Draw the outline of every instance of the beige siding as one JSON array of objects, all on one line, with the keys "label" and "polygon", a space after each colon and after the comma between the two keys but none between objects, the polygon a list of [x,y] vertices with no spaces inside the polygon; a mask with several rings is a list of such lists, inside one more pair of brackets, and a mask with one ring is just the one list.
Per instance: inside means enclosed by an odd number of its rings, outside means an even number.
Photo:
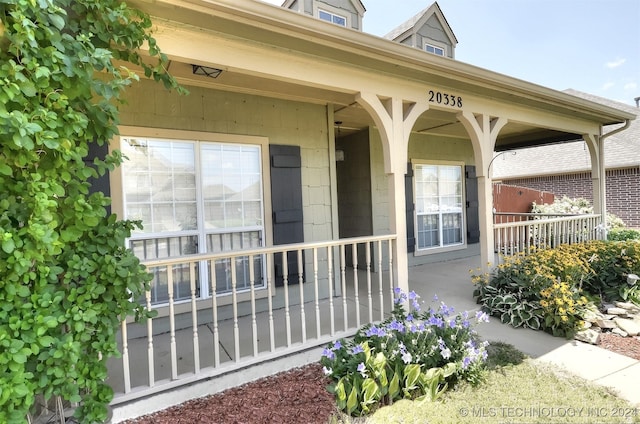
[{"label": "beige siding", "polygon": [[207,132],[268,137],[270,144],[297,145],[301,146],[303,196],[305,241],[330,241],[332,235],[328,131],[326,106],[315,105],[195,87],[188,87],[190,94],[183,97],[166,91],[154,83],[143,81],[127,91],[127,104],[121,107],[121,125]]}]

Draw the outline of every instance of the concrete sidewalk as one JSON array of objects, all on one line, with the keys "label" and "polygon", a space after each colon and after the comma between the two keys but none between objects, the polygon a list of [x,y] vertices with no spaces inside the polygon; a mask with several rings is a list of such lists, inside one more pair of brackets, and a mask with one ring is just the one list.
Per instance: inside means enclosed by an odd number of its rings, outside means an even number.
[{"label": "concrete sidewalk", "polygon": [[[591,345],[576,341],[555,337],[543,332],[526,329],[517,329],[499,322],[495,317],[489,323],[479,325],[477,329],[482,339],[490,341],[499,341],[511,344],[534,360],[551,364],[594,383],[610,388],[622,398],[640,408],[640,361]],[[449,306],[453,306],[457,312],[466,310],[471,311],[479,309],[472,296],[473,289],[469,271],[479,268],[479,256],[451,261],[418,266],[410,269],[410,288],[416,291],[428,302],[435,294]]]}]

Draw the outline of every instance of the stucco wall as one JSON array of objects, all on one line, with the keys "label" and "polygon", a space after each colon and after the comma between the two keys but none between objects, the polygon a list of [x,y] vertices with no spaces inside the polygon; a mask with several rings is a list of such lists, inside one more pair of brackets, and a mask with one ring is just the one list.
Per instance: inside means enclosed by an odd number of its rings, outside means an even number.
[{"label": "stucco wall", "polygon": [[306,241],[322,241],[331,240],[332,232],[327,113],[326,108],[322,106],[188,86],[190,95],[182,96],[171,93],[154,83],[143,81],[127,91],[126,99],[129,103],[121,107],[121,125],[245,135],[269,137],[269,144],[297,145],[301,146],[304,235]]}]

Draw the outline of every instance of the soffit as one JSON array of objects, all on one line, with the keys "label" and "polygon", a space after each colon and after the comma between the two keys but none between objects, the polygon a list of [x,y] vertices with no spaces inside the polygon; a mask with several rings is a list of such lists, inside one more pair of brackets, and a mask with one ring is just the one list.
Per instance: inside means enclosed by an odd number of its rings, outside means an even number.
[{"label": "soffit", "polygon": [[[328,24],[316,19],[288,10],[248,0],[179,1],[175,0],[146,2],[138,0],[130,3],[151,15],[201,31],[209,31],[264,46],[266,55],[271,48],[316,57],[322,60],[421,83],[425,85],[460,90],[492,100],[538,109],[604,124],[611,124],[634,118],[632,114],[466,64],[458,61],[433,55],[378,37]],[[289,82],[239,74],[225,73],[215,81],[194,78],[183,69],[182,81],[187,84],[212,86],[216,88],[249,92],[257,94],[321,103],[337,104],[336,120],[341,122],[345,131],[352,127],[356,130],[372,123],[369,115],[354,103],[353,93],[341,93]],[[500,133],[496,149],[508,149],[520,146],[581,138],[575,135],[510,123]],[[468,138],[468,136],[453,114],[439,115],[430,111],[418,120],[414,131],[452,137]],[[183,67],[189,64],[175,64]]]}]

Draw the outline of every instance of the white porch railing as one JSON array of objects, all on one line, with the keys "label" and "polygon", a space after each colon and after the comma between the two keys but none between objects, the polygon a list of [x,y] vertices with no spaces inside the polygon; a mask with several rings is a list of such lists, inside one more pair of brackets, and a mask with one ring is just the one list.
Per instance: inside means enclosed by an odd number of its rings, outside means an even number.
[{"label": "white porch railing", "polygon": [[[150,270],[162,275],[168,287],[168,304],[157,306],[151,305],[151,292],[146,292],[146,308],[159,310],[158,316],[140,324],[128,320],[122,323],[119,340],[122,358],[109,361],[109,384],[114,388],[115,396],[112,405],[116,405],[318,346],[339,338],[353,335],[361,325],[385,319],[393,307],[393,245],[396,241],[396,235],[354,238],[331,242],[284,245],[267,248],[148,261],[144,262]],[[191,298],[179,302],[174,300],[175,275],[184,275],[185,266],[188,270]],[[205,271],[209,278],[209,297],[200,298],[197,279]],[[224,275],[230,279],[230,292],[216,293],[216,276]],[[240,284],[239,279],[248,279],[249,284]],[[276,268],[280,271],[276,284]]]},{"label": "white porch railing", "polygon": [[556,247],[562,244],[570,244],[599,239],[601,235],[599,230],[601,222],[601,215],[581,215],[545,217],[540,218],[541,214],[522,214],[500,213],[495,215],[495,221],[500,223],[494,224],[494,240],[497,253],[508,256],[523,252],[527,254],[533,249],[539,249]]}]

